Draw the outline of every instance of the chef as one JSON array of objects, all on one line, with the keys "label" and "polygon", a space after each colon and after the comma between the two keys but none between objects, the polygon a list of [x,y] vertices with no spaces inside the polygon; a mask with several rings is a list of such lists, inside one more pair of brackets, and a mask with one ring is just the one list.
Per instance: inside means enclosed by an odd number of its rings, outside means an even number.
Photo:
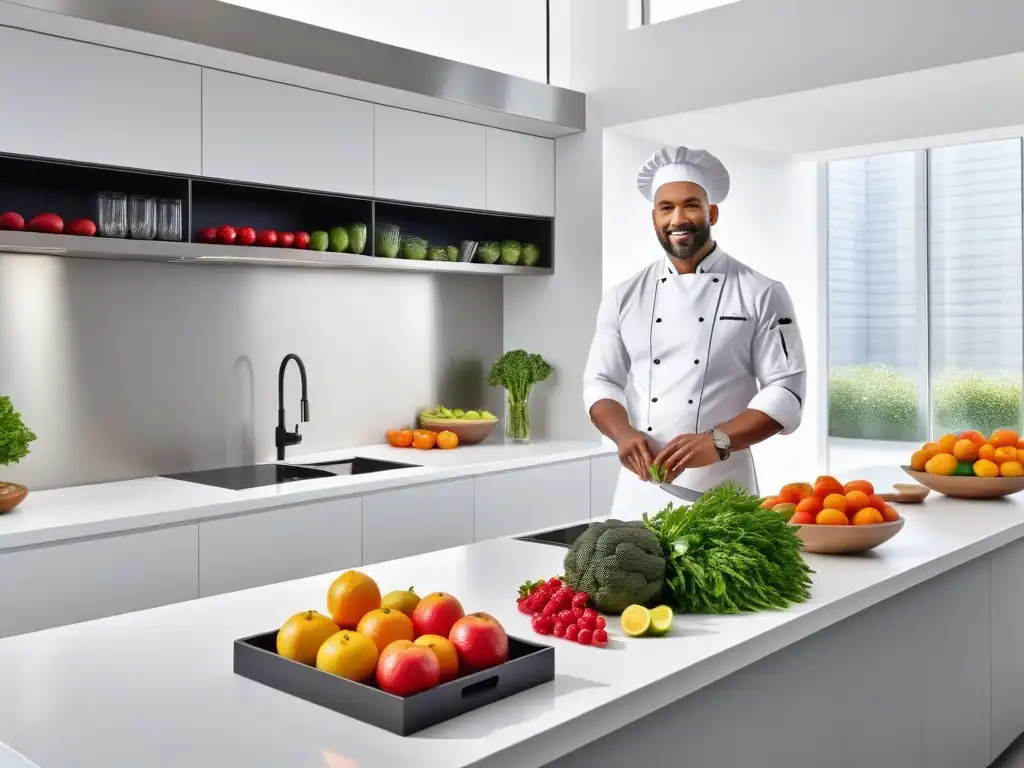
[{"label": "chef", "polygon": [[616,443],[621,463],[612,516],[628,520],[656,512],[674,499],[648,480],[651,464],[666,468],[668,481],[702,492],[732,480],[756,495],[758,488],[750,447],[779,433],[788,434],[800,425],[805,391],[805,356],[791,299],[783,286],[725,253],[711,235],[730,187],[730,177],[722,162],[705,150],[678,147],[659,150],[642,166],[637,177],[638,190],[651,202],[654,231],[666,254],[603,296],[584,376],[584,401],[591,420],[602,433]]}]

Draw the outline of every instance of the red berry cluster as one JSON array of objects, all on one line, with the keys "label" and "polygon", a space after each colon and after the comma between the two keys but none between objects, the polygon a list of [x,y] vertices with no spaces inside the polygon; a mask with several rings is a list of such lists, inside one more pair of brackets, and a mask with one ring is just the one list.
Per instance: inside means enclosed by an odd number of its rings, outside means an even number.
[{"label": "red berry cluster", "polygon": [[520,588],[520,597],[517,602],[520,612],[530,615],[532,628],[539,634],[559,637],[585,645],[606,646],[608,640],[605,618],[587,606],[588,596],[582,592],[576,593],[557,578],[552,578],[548,581],[528,582]]}]

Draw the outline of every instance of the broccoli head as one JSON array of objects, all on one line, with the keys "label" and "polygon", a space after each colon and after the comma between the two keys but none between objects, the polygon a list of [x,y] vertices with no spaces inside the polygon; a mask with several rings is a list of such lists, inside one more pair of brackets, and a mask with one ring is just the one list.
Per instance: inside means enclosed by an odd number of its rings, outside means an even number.
[{"label": "broccoli head", "polygon": [[547,379],[552,373],[552,366],[540,356],[519,349],[505,352],[492,364],[488,377],[488,385],[496,387],[502,387],[507,390],[509,398],[517,402],[525,402],[533,385]]}]

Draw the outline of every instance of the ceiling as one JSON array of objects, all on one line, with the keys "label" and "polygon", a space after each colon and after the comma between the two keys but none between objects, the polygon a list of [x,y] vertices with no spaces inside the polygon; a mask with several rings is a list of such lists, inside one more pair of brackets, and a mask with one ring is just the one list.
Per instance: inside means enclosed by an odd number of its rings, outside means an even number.
[{"label": "ceiling", "polygon": [[666,143],[704,146],[725,143],[741,148],[765,152],[796,155],[969,132],[1024,124],[1024,52],[961,64],[808,91],[642,121],[618,127],[628,133]]}]

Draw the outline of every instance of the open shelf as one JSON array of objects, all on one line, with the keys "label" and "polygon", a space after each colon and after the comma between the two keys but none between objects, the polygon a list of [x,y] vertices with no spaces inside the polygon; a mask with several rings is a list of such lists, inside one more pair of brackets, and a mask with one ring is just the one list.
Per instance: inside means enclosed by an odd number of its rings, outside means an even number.
[{"label": "open shelf", "polygon": [[[0,251],[105,259],[197,264],[228,264],[494,275],[552,275],[553,220],[549,218],[457,209],[195,177],[79,164],[46,159],[0,155],[0,211],[17,211],[28,221],[33,215],[52,211],[67,221],[77,218],[97,219],[97,194],[102,190],[182,199],[183,242],[74,236],[0,230]],[[375,223],[398,225],[403,235],[425,238],[431,245],[458,246],[462,240],[497,241],[509,239],[538,245],[541,260],[533,267],[375,257]],[[363,254],[306,249],[199,243],[201,230],[226,226],[309,233],[357,222],[367,225],[367,240]]]}]

